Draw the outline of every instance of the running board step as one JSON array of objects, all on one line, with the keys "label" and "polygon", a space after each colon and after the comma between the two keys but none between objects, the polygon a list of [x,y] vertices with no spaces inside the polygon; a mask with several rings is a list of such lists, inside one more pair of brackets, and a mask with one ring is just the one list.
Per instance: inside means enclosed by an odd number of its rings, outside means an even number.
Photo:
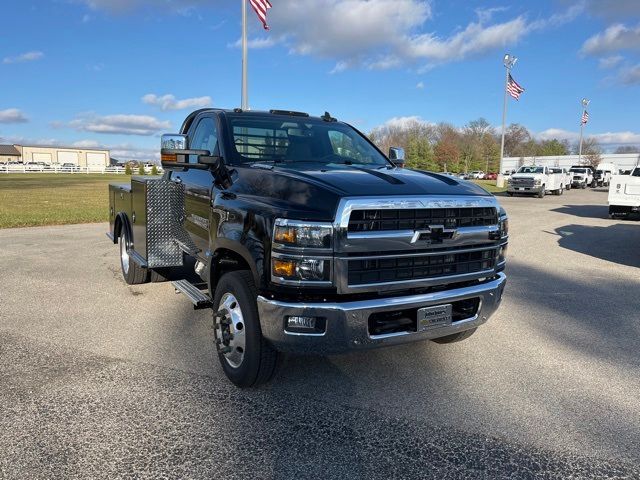
[{"label": "running board step", "polygon": [[182,279],[182,280],[173,281],[172,283],[177,293],[182,293],[192,302],[195,310],[210,308],[212,307],[212,300],[204,290],[202,290],[187,280]]}]

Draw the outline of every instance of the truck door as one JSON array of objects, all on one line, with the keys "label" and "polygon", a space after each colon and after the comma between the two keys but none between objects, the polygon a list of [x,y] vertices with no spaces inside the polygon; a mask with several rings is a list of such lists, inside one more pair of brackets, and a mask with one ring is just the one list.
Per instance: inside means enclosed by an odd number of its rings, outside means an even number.
[{"label": "truck door", "polygon": [[[186,216],[184,226],[199,250],[198,256],[204,258],[209,246],[209,236],[211,216],[211,197],[213,186],[213,176],[209,170],[189,169],[183,172],[177,171],[171,176],[175,181],[182,182],[185,187],[185,212]],[[212,116],[205,116],[200,118],[190,131],[189,138],[189,145],[190,149],[206,150],[215,155],[218,151],[218,130],[216,124],[216,119]],[[197,164],[197,156],[189,156],[189,163]]]}]

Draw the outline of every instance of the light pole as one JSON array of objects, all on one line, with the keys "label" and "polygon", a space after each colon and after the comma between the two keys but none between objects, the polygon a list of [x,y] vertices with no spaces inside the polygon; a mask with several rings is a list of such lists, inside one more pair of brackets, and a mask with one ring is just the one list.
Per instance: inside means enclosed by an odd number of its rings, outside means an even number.
[{"label": "light pole", "polygon": [[242,0],[242,69],[241,92],[241,106],[242,110],[249,110],[248,91],[248,82],[247,78],[248,74],[248,55],[247,32],[247,7],[246,0]]},{"label": "light pole", "polygon": [[586,109],[590,102],[590,99],[583,98],[581,101],[582,108],[582,112],[580,122],[580,130],[579,153],[579,160],[578,164],[582,166],[582,161],[581,159],[582,155],[583,135],[583,131],[585,123],[584,120],[584,116]]},{"label": "light pole", "polygon": [[504,178],[503,174],[504,170],[504,166],[503,162],[504,158],[504,147],[505,137],[506,121],[507,103],[508,99],[507,94],[507,89],[510,72],[517,61],[517,57],[511,55],[507,53],[503,59],[503,63],[506,70],[503,105],[502,128],[501,148],[499,170],[497,180],[497,187],[504,187]]}]

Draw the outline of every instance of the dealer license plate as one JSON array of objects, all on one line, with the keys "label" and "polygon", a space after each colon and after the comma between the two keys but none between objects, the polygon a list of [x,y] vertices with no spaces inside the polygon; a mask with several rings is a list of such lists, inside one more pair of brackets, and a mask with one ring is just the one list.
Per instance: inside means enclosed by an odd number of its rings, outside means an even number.
[{"label": "dealer license plate", "polygon": [[517,190],[522,191],[526,190],[524,189],[526,188],[520,187],[518,188],[517,189]]},{"label": "dealer license plate", "polygon": [[419,332],[425,331],[430,329],[447,325],[450,325],[452,321],[452,304],[447,304],[445,305],[440,305],[421,308],[417,310],[417,323]]}]

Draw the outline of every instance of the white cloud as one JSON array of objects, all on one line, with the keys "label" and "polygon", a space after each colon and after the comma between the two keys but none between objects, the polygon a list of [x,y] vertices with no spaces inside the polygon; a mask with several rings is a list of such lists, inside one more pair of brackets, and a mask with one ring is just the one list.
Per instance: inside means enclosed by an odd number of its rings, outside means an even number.
[{"label": "white cloud", "polygon": [[[281,0],[269,13],[273,40],[264,44],[280,43],[289,47],[291,54],[310,55],[337,61],[331,73],[338,73],[349,68],[387,69],[416,64],[425,70],[424,62],[429,65],[461,60],[470,56],[476,56],[503,47],[515,45],[524,37],[536,31],[552,27],[557,27],[574,19],[585,7],[579,3],[562,12],[545,19],[530,21],[523,15],[501,22],[493,22],[494,13],[505,11],[505,8],[480,9],[476,11],[478,18],[445,37],[425,30],[424,24],[432,17],[431,3],[419,0],[328,0],[321,2],[314,0]],[[274,32],[286,32],[279,36]],[[313,22],[305,21],[313,17]]]},{"label": "white cloud", "polygon": [[120,115],[97,116],[89,115],[73,120],[69,125],[78,130],[96,133],[149,136],[171,128],[170,121],[163,121],[151,116],[118,114]]},{"label": "white cloud", "polygon": [[640,16],[640,2],[637,0],[617,0],[613,1],[593,0],[588,0],[586,4],[589,11],[594,14],[609,19],[615,18],[626,19],[632,17],[636,17]]},{"label": "white cloud", "polygon": [[23,123],[28,122],[28,119],[22,111],[14,108],[9,108],[11,109],[0,110],[0,123],[8,124]]},{"label": "white cloud", "polygon": [[623,57],[619,55],[615,55],[613,56],[604,57],[599,59],[599,68],[604,69],[610,69],[615,67],[619,65],[622,61]]},{"label": "white cloud", "polygon": [[425,86],[423,81],[419,81],[416,85],[416,88],[419,89],[424,89]]},{"label": "white cloud", "polygon": [[40,51],[30,51],[16,56],[10,57],[6,57],[2,60],[4,64],[9,64],[29,62],[39,60],[44,57],[44,53]]},{"label": "white cloud", "polygon": [[160,96],[153,94],[148,94],[142,97],[143,103],[150,105],[158,106],[163,111],[178,110],[190,108],[192,109],[196,108],[209,107],[212,103],[212,99],[208,96],[189,98],[177,100],[175,96],[170,94]]},{"label": "white cloud", "polygon": [[640,25],[633,27],[628,27],[619,23],[610,26],[605,30],[587,39],[582,46],[581,53],[591,55],[603,54],[609,52],[627,49],[634,50],[640,50]]},{"label": "white cloud", "polygon": [[116,14],[121,14],[149,7],[154,8],[154,12],[165,12],[170,13],[177,12],[184,15],[190,15],[194,6],[205,5],[211,0],[74,0],[78,3],[82,3],[95,10],[102,10]]},{"label": "white cloud", "polygon": [[[587,136],[595,139],[603,146],[608,147],[622,145],[635,145],[640,144],[640,133],[637,133],[629,131],[623,131],[619,132],[609,132],[592,134],[588,134]],[[548,140],[552,139],[567,140],[570,142],[575,142],[579,141],[579,132],[568,131],[561,129],[551,128],[538,133],[536,137],[541,140]]]},{"label": "white cloud", "polygon": [[619,75],[620,80],[623,84],[632,85],[640,84],[640,64],[634,66],[621,69]]},{"label": "white cloud", "polygon": [[[247,43],[248,49],[258,49],[269,48],[275,45],[277,42],[276,38],[272,37],[258,37],[256,38],[248,39]],[[237,48],[241,48],[242,44],[242,40],[240,37],[237,41],[231,44],[228,44],[229,47]]]},{"label": "white cloud", "polygon": [[433,125],[431,122],[425,121],[422,117],[418,116],[403,116],[399,117],[393,117],[386,121],[383,125],[388,127],[397,128],[403,128],[403,129],[416,124],[423,126],[429,125]]}]

